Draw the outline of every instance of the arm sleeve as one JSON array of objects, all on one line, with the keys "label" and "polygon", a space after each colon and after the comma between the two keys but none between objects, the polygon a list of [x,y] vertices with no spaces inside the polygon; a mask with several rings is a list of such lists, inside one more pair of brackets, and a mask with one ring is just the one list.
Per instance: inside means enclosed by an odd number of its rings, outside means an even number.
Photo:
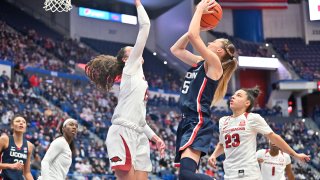
[{"label": "arm sleeve", "polygon": [[137,7],[137,11],[139,24],[139,32],[137,37],[136,42],[132,50],[131,51],[125,66],[124,69],[124,73],[130,75],[135,73],[139,68],[142,64],[142,62],[138,59],[142,58],[142,54],[145,46],[146,44],[150,29],[150,20],[143,6],[141,5]]},{"label": "arm sleeve", "polygon": [[148,124],[146,124],[143,129],[144,134],[148,137],[149,140],[151,140],[154,135],[156,135],[154,131],[152,130]]},{"label": "arm sleeve", "polygon": [[43,180],[49,179],[49,173],[50,165],[57,157],[63,150],[63,148],[59,142],[59,140],[57,139],[52,142],[43,159],[41,162],[41,176]]},{"label": "arm sleeve", "polygon": [[264,118],[263,118],[258,114],[250,113],[251,116],[248,119],[250,120],[249,123],[251,127],[252,128],[257,132],[262,134],[264,135],[269,134],[274,131],[270,128],[270,127],[266,122]]},{"label": "arm sleeve", "polygon": [[291,164],[291,160],[290,156],[286,153],[284,153],[284,156],[286,165],[287,165]]},{"label": "arm sleeve", "polygon": [[263,158],[263,154],[264,154],[266,150],[261,149],[257,151],[256,154],[257,159],[262,158]]}]

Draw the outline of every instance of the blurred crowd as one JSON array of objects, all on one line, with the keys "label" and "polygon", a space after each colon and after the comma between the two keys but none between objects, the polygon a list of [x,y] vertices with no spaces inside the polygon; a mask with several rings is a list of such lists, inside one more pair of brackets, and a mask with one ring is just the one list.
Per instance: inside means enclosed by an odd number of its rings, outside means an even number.
[{"label": "blurred crowd", "polygon": [[[2,70],[0,78],[0,133],[10,134],[9,122],[16,113],[22,114],[28,120],[28,129],[25,137],[36,146],[31,165],[33,175],[38,177],[41,164],[41,160],[53,139],[59,134],[58,128],[68,116],[78,119],[81,125],[76,140],[77,150],[70,173],[70,177],[77,177],[77,179],[102,179],[113,178],[109,165],[108,156],[104,142],[110,125],[113,111],[117,103],[116,94],[102,92],[91,84],[84,84],[77,81],[71,81],[50,76],[39,76],[35,74],[27,74],[23,71],[28,67],[34,67],[54,71],[75,73],[75,64],[86,62],[97,53],[76,40],[66,39],[59,41],[48,38],[40,37],[35,30],[27,29],[20,33],[0,21],[0,60],[11,61],[14,65],[12,74]],[[149,99],[147,107],[147,121],[154,130],[165,142],[167,146],[165,158],[161,159],[155,145],[150,141],[151,157],[154,166],[152,173],[163,179],[172,180],[177,178],[177,172],[172,163],[175,153],[175,140],[177,128],[181,118],[177,105],[177,101],[174,97],[166,98],[160,95],[156,95]],[[312,130],[305,127],[304,123],[300,121],[295,121],[284,124],[269,123],[273,130],[281,135],[296,151],[308,153],[312,156],[311,166],[320,169],[320,147],[318,134]],[[182,77],[178,78],[170,73],[162,75],[146,72],[146,76],[150,89],[160,89],[177,93],[181,85]],[[210,168],[207,164],[207,156],[200,163],[199,172],[207,174],[220,180],[223,176],[222,156],[219,160],[217,169]],[[210,152],[213,152],[218,140],[218,118],[231,112],[227,110],[213,109],[212,121],[216,124],[214,137],[210,145]],[[300,164],[294,161],[294,172],[299,179],[314,179],[310,169],[302,168]],[[263,115],[278,115],[278,110],[265,110],[260,108],[255,110]],[[259,137],[258,142],[259,148],[267,148],[267,141]],[[269,52],[262,48],[257,50],[258,56],[264,56]],[[295,66],[300,67],[302,62],[297,61]]]}]

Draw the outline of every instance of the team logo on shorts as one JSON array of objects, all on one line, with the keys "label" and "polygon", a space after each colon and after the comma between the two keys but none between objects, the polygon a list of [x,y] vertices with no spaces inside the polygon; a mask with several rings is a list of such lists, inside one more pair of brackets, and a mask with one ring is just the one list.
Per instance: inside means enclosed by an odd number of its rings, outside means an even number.
[{"label": "team logo on shorts", "polygon": [[112,160],[110,161],[115,163],[121,161],[123,160],[117,156],[113,157],[109,160]]}]

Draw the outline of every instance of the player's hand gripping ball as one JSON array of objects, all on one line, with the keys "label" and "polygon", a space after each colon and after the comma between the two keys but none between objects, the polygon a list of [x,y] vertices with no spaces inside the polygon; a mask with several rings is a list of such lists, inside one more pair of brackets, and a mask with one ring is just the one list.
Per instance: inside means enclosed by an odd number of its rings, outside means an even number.
[{"label": "player's hand gripping ball", "polygon": [[202,29],[212,29],[216,27],[219,23],[222,18],[223,14],[223,12],[221,6],[214,0],[203,0],[198,4],[204,3],[207,9],[204,12],[201,19],[200,25]]}]

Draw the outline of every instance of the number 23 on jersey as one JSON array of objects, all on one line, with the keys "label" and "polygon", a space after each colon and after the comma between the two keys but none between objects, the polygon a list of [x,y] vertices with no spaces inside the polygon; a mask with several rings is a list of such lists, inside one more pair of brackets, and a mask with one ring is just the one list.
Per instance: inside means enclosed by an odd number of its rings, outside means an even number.
[{"label": "number 23 on jersey", "polygon": [[240,137],[238,133],[233,133],[235,134],[226,134],[225,136],[225,140],[226,148],[237,147],[240,145]]}]

